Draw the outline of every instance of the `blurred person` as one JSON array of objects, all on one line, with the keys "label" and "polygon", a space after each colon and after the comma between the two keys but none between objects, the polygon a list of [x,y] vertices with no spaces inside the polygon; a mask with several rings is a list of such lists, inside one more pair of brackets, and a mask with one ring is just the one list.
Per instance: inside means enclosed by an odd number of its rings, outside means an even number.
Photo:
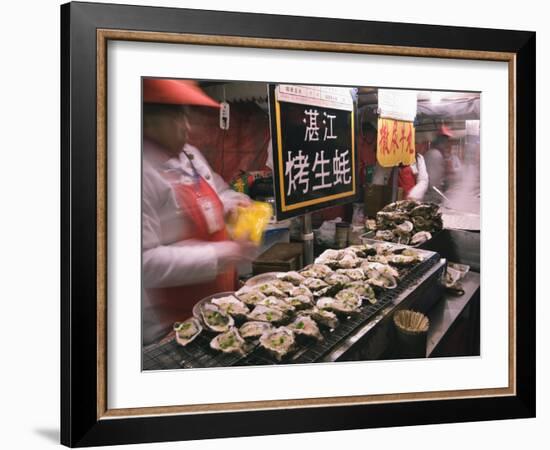
[{"label": "blurred person", "polygon": [[[400,165],[398,172],[398,187],[402,188],[404,198],[413,200],[422,201],[429,185],[429,178],[425,163],[424,158],[421,154],[416,154],[416,162],[408,166]],[[391,184],[392,174],[392,167],[382,167],[377,162],[372,183],[379,185],[386,185]]]},{"label": "blurred person", "polygon": [[462,164],[455,150],[450,146],[449,147],[444,154],[445,162],[445,168],[446,186],[445,186],[447,190],[455,186],[460,182],[462,174]]},{"label": "blurred person", "polygon": [[434,191],[433,187],[435,187],[442,191],[444,189],[445,177],[445,160],[444,155],[450,151],[451,147],[451,141],[450,139],[453,135],[450,129],[443,124],[438,131],[437,135],[431,143],[430,147],[424,155],[425,163],[429,178],[429,182],[428,189],[425,196],[425,201],[433,201],[437,203],[441,203],[443,199],[438,193]]},{"label": "blurred person", "polygon": [[249,205],[250,199],[245,195],[231,190],[221,177],[213,171],[200,151],[187,143],[188,124],[185,104],[218,107],[218,104],[192,83],[178,80],[158,79],[143,79],[143,146],[142,217],[142,268],[144,295],[142,314],[143,326],[143,344],[147,345],[166,335],[174,323],[192,316],[192,309],[196,302],[210,294],[235,290],[237,278],[234,266],[237,262],[253,258],[255,247],[250,242],[230,242],[224,221],[239,206]]}]

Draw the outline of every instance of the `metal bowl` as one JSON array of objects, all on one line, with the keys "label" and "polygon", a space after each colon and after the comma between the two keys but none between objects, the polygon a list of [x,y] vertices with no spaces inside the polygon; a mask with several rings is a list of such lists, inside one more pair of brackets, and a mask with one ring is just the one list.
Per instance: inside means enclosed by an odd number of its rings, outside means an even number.
[{"label": "metal bowl", "polygon": [[250,287],[277,279],[280,275],[284,274],[286,272],[266,272],[252,277],[246,281],[245,286],[249,286]]}]

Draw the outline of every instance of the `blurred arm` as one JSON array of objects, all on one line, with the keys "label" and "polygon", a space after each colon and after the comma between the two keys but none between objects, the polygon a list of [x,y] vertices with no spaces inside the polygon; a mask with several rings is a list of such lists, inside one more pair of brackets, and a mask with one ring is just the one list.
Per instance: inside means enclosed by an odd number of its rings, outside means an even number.
[{"label": "blurred arm", "polygon": [[424,197],[428,188],[429,184],[429,178],[424,159],[421,155],[417,155],[416,163],[418,172],[416,185],[412,188],[408,195],[408,198],[421,201]]}]

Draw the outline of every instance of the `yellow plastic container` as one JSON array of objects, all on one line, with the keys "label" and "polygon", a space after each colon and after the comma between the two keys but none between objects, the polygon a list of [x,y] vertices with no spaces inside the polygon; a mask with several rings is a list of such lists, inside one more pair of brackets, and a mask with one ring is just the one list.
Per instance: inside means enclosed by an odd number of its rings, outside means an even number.
[{"label": "yellow plastic container", "polygon": [[228,228],[231,235],[234,240],[249,240],[259,245],[260,244],[265,230],[273,213],[271,205],[267,203],[254,201],[249,207],[238,207],[236,218],[230,223]]}]

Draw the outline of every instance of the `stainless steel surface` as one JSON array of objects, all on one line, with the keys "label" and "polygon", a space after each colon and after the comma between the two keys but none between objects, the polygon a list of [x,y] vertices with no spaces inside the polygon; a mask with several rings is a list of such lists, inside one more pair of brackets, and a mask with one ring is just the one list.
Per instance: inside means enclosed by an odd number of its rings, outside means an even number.
[{"label": "stainless steel surface", "polygon": [[444,338],[457,319],[473,299],[480,288],[480,274],[473,272],[468,272],[461,281],[465,293],[461,296],[444,293],[440,302],[429,312],[430,328],[428,332],[427,349],[427,356],[430,356]]},{"label": "stainless steel surface", "polygon": [[467,231],[445,229],[429,240],[420,245],[420,248],[436,252],[449,261],[468,265],[472,271],[480,273],[480,233]]},{"label": "stainless steel surface", "polygon": [[302,236],[304,247],[304,266],[313,263],[314,257],[314,247],[313,232],[311,218],[311,213],[307,213],[302,216]]},{"label": "stainless steel surface", "polygon": [[[381,356],[390,341],[389,335],[392,313],[398,310],[411,307],[416,310],[422,309],[415,306],[415,302],[429,295],[438,297],[438,289],[442,290],[439,280],[440,275],[444,272],[446,261],[442,259],[407,287],[396,299],[351,336],[344,340],[341,344],[321,360],[325,363],[344,359],[350,360],[357,359],[375,359]],[[356,351],[360,351],[361,357],[356,359],[352,355]]]}]

